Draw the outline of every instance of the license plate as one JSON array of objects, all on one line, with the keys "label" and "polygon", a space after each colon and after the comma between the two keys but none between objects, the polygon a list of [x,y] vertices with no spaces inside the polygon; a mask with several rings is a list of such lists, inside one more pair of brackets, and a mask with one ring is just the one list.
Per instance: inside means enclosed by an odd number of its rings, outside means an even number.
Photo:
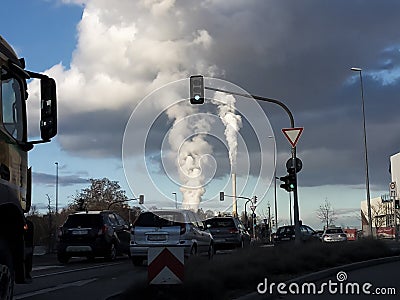
[{"label": "license plate", "polygon": [[227,240],[223,239],[215,239],[214,242],[219,243],[223,243]]},{"label": "license plate", "polygon": [[287,241],[291,239],[288,237],[284,237],[280,239],[283,241]]},{"label": "license plate", "polygon": [[72,235],[84,235],[88,233],[88,231],[86,230],[74,230],[73,232],[72,230]]},{"label": "license plate", "polygon": [[156,234],[152,235],[148,235],[148,240],[151,241],[165,241],[166,239],[166,235],[159,235]]}]

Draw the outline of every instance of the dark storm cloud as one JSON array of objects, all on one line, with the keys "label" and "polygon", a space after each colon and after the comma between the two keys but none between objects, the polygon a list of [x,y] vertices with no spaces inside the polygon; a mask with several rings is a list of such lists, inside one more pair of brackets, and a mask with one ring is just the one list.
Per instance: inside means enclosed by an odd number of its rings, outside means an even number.
[{"label": "dark storm cloud", "polygon": [[[205,1],[197,11],[190,9],[188,1],[176,2],[176,9],[182,8],[188,15],[182,16],[187,23],[190,19],[191,28],[205,29],[213,40],[209,49],[201,53],[203,61],[218,67],[225,80],[232,82],[252,93],[281,100],[287,104],[294,114],[297,125],[305,128],[297,150],[304,163],[300,183],[305,186],[317,186],[323,184],[340,184],[359,185],[364,183],[364,155],[359,74],[349,70],[354,66],[363,68],[364,90],[367,125],[371,184],[379,188],[385,188],[390,179],[388,171],[389,156],[400,150],[400,121],[398,117],[399,80],[395,77],[388,83],[383,80],[380,71],[395,72],[400,66],[399,1],[379,1],[315,0],[293,1],[275,1],[247,1],[225,4],[221,1]],[[68,120],[60,120],[60,142],[65,150],[84,156],[120,156],[124,128],[132,110],[125,108],[117,110],[106,110],[70,115]],[[277,174],[285,173],[284,163],[290,155],[290,149],[280,130],[289,126],[288,118],[282,110],[264,102],[262,106],[274,129],[278,150]],[[146,143],[147,154],[157,160],[160,145],[171,123],[161,118],[153,128]],[[217,177],[230,168],[227,159],[221,159],[222,170],[218,170]],[[215,158],[226,155],[226,149],[215,147]],[[252,146],[253,140],[247,148],[258,149]],[[136,128],[139,132],[149,128]],[[138,145],[143,146],[144,141],[138,141]]]},{"label": "dark storm cloud", "polygon": [[[400,126],[396,118],[398,111],[396,106],[399,82],[395,81],[389,86],[374,78],[373,73],[383,70],[398,68],[400,38],[398,34],[399,20],[397,16],[400,7],[400,3],[393,1],[376,2],[372,1],[274,1],[274,8],[259,4],[256,9],[231,15],[241,20],[227,33],[219,26],[219,35],[212,36],[221,42],[215,44],[218,66],[225,70],[227,78],[253,93],[280,99],[288,105],[294,114],[297,125],[306,127],[298,147],[299,156],[305,156],[304,168],[301,174],[301,183],[306,186],[314,186],[322,184],[361,184],[364,180],[364,161],[360,88],[358,74],[350,71],[350,67],[357,66],[363,69],[371,181],[383,189],[390,180],[388,169],[389,155],[399,151],[397,130]],[[277,135],[281,135],[280,129],[289,125],[283,112],[263,104]],[[287,141],[278,137],[278,151],[287,151]],[[284,173],[283,162],[278,162],[278,170]]]}]

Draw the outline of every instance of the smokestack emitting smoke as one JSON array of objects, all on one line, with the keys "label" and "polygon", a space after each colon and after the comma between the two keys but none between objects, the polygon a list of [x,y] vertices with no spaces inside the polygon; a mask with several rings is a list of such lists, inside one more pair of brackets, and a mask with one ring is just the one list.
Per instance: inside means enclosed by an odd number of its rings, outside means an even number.
[{"label": "smokestack emitting smoke", "polygon": [[218,105],[219,112],[219,116],[225,127],[224,133],[227,141],[232,175],[232,193],[233,199],[232,212],[234,216],[238,215],[237,209],[236,186],[236,170],[237,148],[238,145],[237,140],[237,134],[242,125],[241,115],[235,115],[235,105],[236,99],[231,95],[226,95],[219,92],[216,92],[214,97],[217,101],[214,103]]},{"label": "smokestack emitting smoke", "polygon": [[237,212],[237,207],[236,190],[236,174],[234,173],[232,173],[232,193],[233,199],[232,212],[233,216],[237,217],[238,213]]},{"label": "smokestack emitting smoke", "polygon": [[218,111],[219,116],[225,127],[224,133],[227,141],[228,146],[229,156],[231,167],[231,171],[236,174],[236,168],[237,146],[237,134],[239,130],[242,126],[242,120],[240,115],[235,115],[235,107],[236,99],[231,95],[226,95],[216,91],[214,98],[218,101],[213,102],[218,105]]},{"label": "smokestack emitting smoke", "polygon": [[[181,103],[168,109],[167,115],[174,123],[169,135],[168,140],[171,147],[173,157],[176,161],[180,179],[182,184],[180,190],[183,196],[182,208],[190,209],[197,211],[201,202],[201,198],[205,192],[204,183],[205,177],[200,164],[208,164],[208,155],[212,155],[212,146],[205,139],[206,134],[211,131],[212,118],[207,119],[204,114],[198,115],[198,108],[187,103]],[[237,215],[236,192],[236,167],[237,145],[237,133],[242,126],[241,115],[235,115],[235,97],[216,92],[213,103],[218,106],[218,114],[225,127],[224,133],[227,141],[232,174],[233,202],[234,214]]]}]

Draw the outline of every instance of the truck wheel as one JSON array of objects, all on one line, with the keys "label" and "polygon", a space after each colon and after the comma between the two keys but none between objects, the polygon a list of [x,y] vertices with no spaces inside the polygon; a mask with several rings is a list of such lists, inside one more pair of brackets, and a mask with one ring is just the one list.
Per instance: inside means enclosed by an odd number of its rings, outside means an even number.
[{"label": "truck wheel", "polygon": [[13,295],[14,281],[14,273],[11,253],[7,242],[1,239],[0,240],[0,299],[12,299]]}]

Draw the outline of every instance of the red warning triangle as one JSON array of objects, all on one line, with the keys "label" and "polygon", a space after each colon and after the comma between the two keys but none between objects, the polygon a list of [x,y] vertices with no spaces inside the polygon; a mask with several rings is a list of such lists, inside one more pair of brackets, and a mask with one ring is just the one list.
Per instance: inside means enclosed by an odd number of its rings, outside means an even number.
[{"label": "red warning triangle", "polygon": [[303,127],[300,127],[296,128],[286,128],[282,129],[282,131],[285,136],[286,137],[293,148],[297,146],[296,145],[302,133],[304,128]]}]

